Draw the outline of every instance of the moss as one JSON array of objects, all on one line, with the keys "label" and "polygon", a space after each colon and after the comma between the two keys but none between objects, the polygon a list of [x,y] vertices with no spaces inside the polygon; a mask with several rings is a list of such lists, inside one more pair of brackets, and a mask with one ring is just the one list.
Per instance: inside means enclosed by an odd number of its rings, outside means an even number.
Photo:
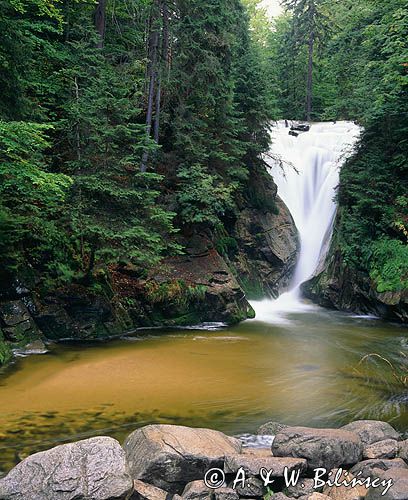
[{"label": "moss", "polygon": [[251,300],[259,300],[265,297],[266,292],[265,291],[263,284],[260,280],[253,277],[246,277],[239,276],[237,278],[241,287],[244,291],[247,297]]},{"label": "moss", "polygon": [[250,306],[247,311],[247,318],[250,319],[254,319],[256,316],[255,310]]},{"label": "moss", "polygon": [[4,339],[1,333],[0,334],[0,365],[2,365],[8,363],[12,358],[12,351],[10,345]]},{"label": "moss", "polygon": [[217,252],[221,255],[226,255],[230,256],[231,255],[235,255],[238,250],[238,244],[236,239],[228,236],[224,236],[220,238],[219,238],[216,243],[216,248]]}]

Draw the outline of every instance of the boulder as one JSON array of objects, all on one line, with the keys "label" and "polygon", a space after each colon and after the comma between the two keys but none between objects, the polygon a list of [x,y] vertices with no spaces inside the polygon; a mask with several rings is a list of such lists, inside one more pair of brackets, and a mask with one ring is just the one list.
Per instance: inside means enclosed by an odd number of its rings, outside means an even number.
[{"label": "boulder", "polygon": [[239,498],[238,494],[234,489],[225,487],[222,487],[215,490],[214,491],[214,496],[215,500],[238,500]]},{"label": "boulder", "polygon": [[368,491],[366,498],[366,500],[408,500],[408,470],[396,468],[393,468],[386,471],[382,471],[378,470],[377,477],[384,481],[392,481],[392,485],[385,495],[383,495],[384,491],[383,485],[377,488],[371,487]]},{"label": "boulder", "polygon": [[314,493],[308,496],[301,500],[330,500],[330,497],[324,494],[316,492],[314,492]]},{"label": "boulder", "polygon": [[[367,489],[365,486],[357,485],[355,487],[340,485],[342,486],[325,486],[323,490],[323,494],[327,495],[330,499],[337,500],[359,500],[362,498],[364,498],[367,493]],[[338,480],[340,482],[347,481],[351,481],[354,477],[350,472],[343,471],[341,475]],[[330,474],[330,479],[332,479],[336,476],[337,470],[332,470]]]},{"label": "boulder", "polygon": [[26,343],[32,339],[36,339],[40,336],[40,332],[26,306],[22,300],[14,300],[0,303],[0,328],[2,331],[5,339],[14,342]]},{"label": "boulder", "polygon": [[408,462],[408,440],[405,440],[399,443],[399,447],[398,456],[407,462]]},{"label": "boulder", "polygon": [[263,497],[267,493],[267,489],[264,485],[264,482],[260,479],[256,477],[248,477],[245,482],[245,486],[242,486],[240,482],[235,489],[240,497],[248,497],[252,498],[257,497]]},{"label": "boulder", "polygon": [[213,468],[223,468],[225,455],[241,453],[241,442],[237,439],[229,437],[218,431],[169,425],[150,425],[132,432],[125,441],[124,447],[131,474],[133,479],[140,479],[172,493],[180,493],[187,483],[203,478],[207,470]]},{"label": "boulder", "polygon": [[376,474],[375,469],[380,470],[385,471],[393,468],[406,469],[408,470],[408,465],[401,459],[396,458],[392,460],[386,459],[373,459],[365,460],[356,464],[350,471],[355,477],[361,472],[360,476],[363,478],[375,478]]},{"label": "boulder", "polygon": [[298,499],[303,497],[311,495],[317,491],[314,488],[314,480],[307,478],[300,478],[297,484],[292,486],[288,486],[284,489],[284,493],[288,495],[289,497]]},{"label": "boulder", "polygon": [[388,440],[379,441],[368,446],[364,448],[363,453],[363,457],[369,459],[375,459],[379,458],[388,459],[392,459],[396,457],[398,453],[399,449],[399,445],[397,441],[393,439],[386,439]]},{"label": "boulder", "polygon": [[290,498],[283,493],[281,492],[277,492],[279,493],[275,493],[271,498],[271,500],[272,500],[273,497],[273,500],[290,500]]},{"label": "boulder", "polygon": [[257,431],[258,436],[259,435],[272,435],[274,436],[279,432],[284,429],[288,427],[287,425],[280,423],[272,421],[269,422],[267,422],[259,427]]},{"label": "boulder", "polygon": [[352,422],[342,427],[342,430],[350,431],[358,435],[364,445],[369,445],[381,441],[389,439],[399,440],[401,435],[389,424],[387,422],[371,420],[361,420],[359,421]]},{"label": "boulder", "polygon": [[117,441],[109,437],[96,437],[90,439],[58,446],[49,450],[29,456],[10,471],[6,477],[0,480],[0,499],[5,500],[114,500],[127,499],[133,490],[133,484],[125,460],[125,453]]},{"label": "boulder", "polygon": [[291,130],[293,131],[306,132],[310,130],[310,125],[306,123],[294,123],[293,125],[292,123]]},{"label": "boulder", "polygon": [[303,458],[307,460],[309,469],[313,469],[323,467],[329,470],[344,465],[353,465],[360,461],[362,457],[362,444],[359,437],[354,433],[345,430],[331,429],[318,429],[302,427],[290,427],[277,434],[272,445],[272,451],[275,456]]},{"label": "boulder", "polygon": [[213,490],[206,486],[203,480],[198,480],[190,482],[186,486],[182,494],[182,498],[188,500],[211,500],[213,497]]},{"label": "boulder", "polygon": [[271,477],[283,477],[285,469],[289,473],[295,470],[299,470],[303,473],[307,468],[307,461],[301,458],[295,458],[267,456],[251,456],[242,454],[240,455],[229,455],[225,457],[224,468],[224,472],[229,473],[235,473],[242,467],[246,473],[255,476],[259,476],[262,468],[272,471]]},{"label": "boulder", "polygon": [[168,498],[172,497],[165,491],[152,485],[145,483],[139,480],[134,480],[133,485],[134,483],[134,490],[130,500],[165,500]]}]

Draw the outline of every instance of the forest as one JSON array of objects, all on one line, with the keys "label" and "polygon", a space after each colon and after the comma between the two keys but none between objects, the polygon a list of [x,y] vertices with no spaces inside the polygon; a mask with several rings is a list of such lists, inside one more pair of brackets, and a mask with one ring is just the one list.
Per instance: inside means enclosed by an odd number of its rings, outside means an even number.
[{"label": "forest", "polygon": [[265,156],[270,148],[269,128],[275,120],[354,121],[364,128],[360,141],[342,169],[338,197],[339,206],[334,240],[344,267],[367,277],[377,293],[408,293],[408,165],[408,6],[404,0],[283,0],[284,13],[272,21],[257,0],[0,0],[0,274],[3,299],[12,297],[17,283],[29,283],[38,298],[74,285],[102,294],[118,268],[130,267],[141,280],[166,257],[185,255],[186,240],[204,232],[220,253],[233,254],[236,243],[231,232],[238,215],[248,203],[277,213],[274,201],[266,198],[253,183],[265,173]]}]

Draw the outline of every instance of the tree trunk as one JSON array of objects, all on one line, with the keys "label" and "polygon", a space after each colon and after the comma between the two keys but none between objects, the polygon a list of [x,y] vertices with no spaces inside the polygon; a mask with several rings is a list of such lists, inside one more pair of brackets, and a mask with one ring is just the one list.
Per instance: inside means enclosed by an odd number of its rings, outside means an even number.
[{"label": "tree trunk", "polygon": [[160,124],[161,102],[161,92],[162,82],[164,70],[168,68],[169,35],[169,16],[168,7],[164,1],[161,9],[162,13],[163,26],[162,35],[161,53],[159,69],[157,75],[157,82],[156,105],[155,115],[154,132],[154,139],[157,144],[159,143]]},{"label": "tree trunk", "polygon": [[98,0],[98,1],[94,15],[94,20],[95,28],[99,36],[99,39],[97,45],[98,48],[103,48],[105,36],[106,22],[106,6],[107,0]]},{"label": "tree trunk", "polygon": [[309,51],[308,70],[307,81],[306,104],[306,120],[309,121],[311,120],[312,105],[313,83],[313,62],[314,44],[315,38],[314,31],[312,30],[309,37]]},{"label": "tree trunk", "polygon": [[148,89],[148,98],[146,120],[146,148],[143,154],[140,168],[141,172],[146,172],[149,155],[147,147],[147,143],[151,135],[154,101],[156,77],[157,77],[157,57],[159,38],[159,33],[157,23],[158,17],[155,4],[153,15],[152,13],[151,32],[149,38],[149,63],[147,76],[149,84]]}]

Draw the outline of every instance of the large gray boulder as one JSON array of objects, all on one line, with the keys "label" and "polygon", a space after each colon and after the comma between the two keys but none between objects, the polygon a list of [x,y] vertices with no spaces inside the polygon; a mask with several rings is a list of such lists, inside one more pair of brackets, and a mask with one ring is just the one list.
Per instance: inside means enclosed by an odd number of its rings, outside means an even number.
[{"label": "large gray boulder", "polygon": [[191,482],[187,484],[182,494],[182,498],[186,500],[212,500],[214,490],[211,489],[206,486],[203,480],[197,480]]},{"label": "large gray boulder", "polygon": [[334,429],[318,429],[302,427],[290,427],[283,430],[277,434],[272,445],[272,451],[275,456],[303,458],[307,460],[309,470],[321,467],[331,469],[345,465],[353,465],[361,460],[363,448],[360,439],[356,434],[344,430]]},{"label": "large gray boulder", "polygon": [[291,498],[296,498],[296,499],[305,497],[309,496],[318,491],[314,487],[314,479],[308,478],[300,478],[296,485],[288,485],[284,490],[285,494],[286,494]]},{"label": "large gray boulder", "polygon": [[58,446],[49,450],[31,455],[12,469],[6,477],[0,480],[0,500],[123,500],[128,498],[133,489],[133,484],[126,465],[125,454],[119,443],[110,437],[96,437],[90,439]]},{"label": "large gray boulder", "polygon": [[400,434],[389,424],[387,422],[372,420],[361,420],[359,421],[352,422],[342,427],[342,430],[349,431],[358,434],[364,446],[388,439],[400,440]]},{"label": "large gray boulder", "polygon": [[399,443],[399,447],[398,456],[407,462],[408,462],[408,440],[405,440]]},{"label": "large gray boulder", "polygon": [[[344,484],[332,486],[326,485],[323,489],[323,494],[327,495],[330,499],[335,500],[360,500],[364,498],[367,493],[367,489],[364,485],[346,486]],[[329,477],[333,480],[338,475],[338,479],[339,483],[342,483],[345,481],[351,481],[355,477],[349,472],[336,469],[330,472]]]},{"label": "large gray boulder", "polygon": [[392,468],[387,471],[377,471],[377,477],[384,481],[392,481],[392,485],[388,491],[383,495],[384,491],[384,487],[380,487],[376,488],[372,487],[368,490],[366,500],[408,500],[408,470],[396,468]]},{"label": "large gray boulder", "polygon": [[[350,471],[354,476],[365,478],[370,478],[374,479],[378,470],[385,471],[394,468],[404,469],[408,470],[408,465],[402,459],[398,458],[399,459],[373,459],[365,460],[356,464]],[[362,473],[359,475],[360,471]]]},{"label": "large gray boulder", "polygon": [[130,500],[167,500],[169,494],[163,490],[154,486],[143,482],[139,480],[134,480],[134,490]]},{"label": "large gray boulder", "polygon": [[258,428],[257,433],[259,435],[272,435],[274,436],[279,432],[284,429],[288,427],[287,425],[277,422],[273,421],[270,421],[265,423]]},{"label": "large gray boulder", "polygon": [[369,459],[375,459],[379,458],[388,459],[392,459],[396,457],[398,453],[399,449],[399,443],[394,439],[387,439],[385,440],[376,442],[365,447],[363,451],[363,457]]},{"label": "large gray boulder", "polygon": [[260,469],[266,469],[272,472],[269,477],[283,477],[285,470],[289,473],[295,470],[302,472],[306,471],[307,467],[307,463],[305,459],[300,458],[284,457],[264,456],[248,455],[243,454],[239,455],[225,456],[224,472],[230,474],[236,473],[242,466],[246,473],[255,476],[260,476]]},{"label": "large gray boulder", "polygon": [[237,439],[229,437],[218,431],[169,425],[149,425],[135,431],[127,437],[123,446],[125,450],[127,459],[132,477],[147,482],[172,493],[180,493],[185,485],[194,480],[203,479],[207,470],[211,468],[218,468],[223,469],[225,456],[241,452],[241,442]]}]

